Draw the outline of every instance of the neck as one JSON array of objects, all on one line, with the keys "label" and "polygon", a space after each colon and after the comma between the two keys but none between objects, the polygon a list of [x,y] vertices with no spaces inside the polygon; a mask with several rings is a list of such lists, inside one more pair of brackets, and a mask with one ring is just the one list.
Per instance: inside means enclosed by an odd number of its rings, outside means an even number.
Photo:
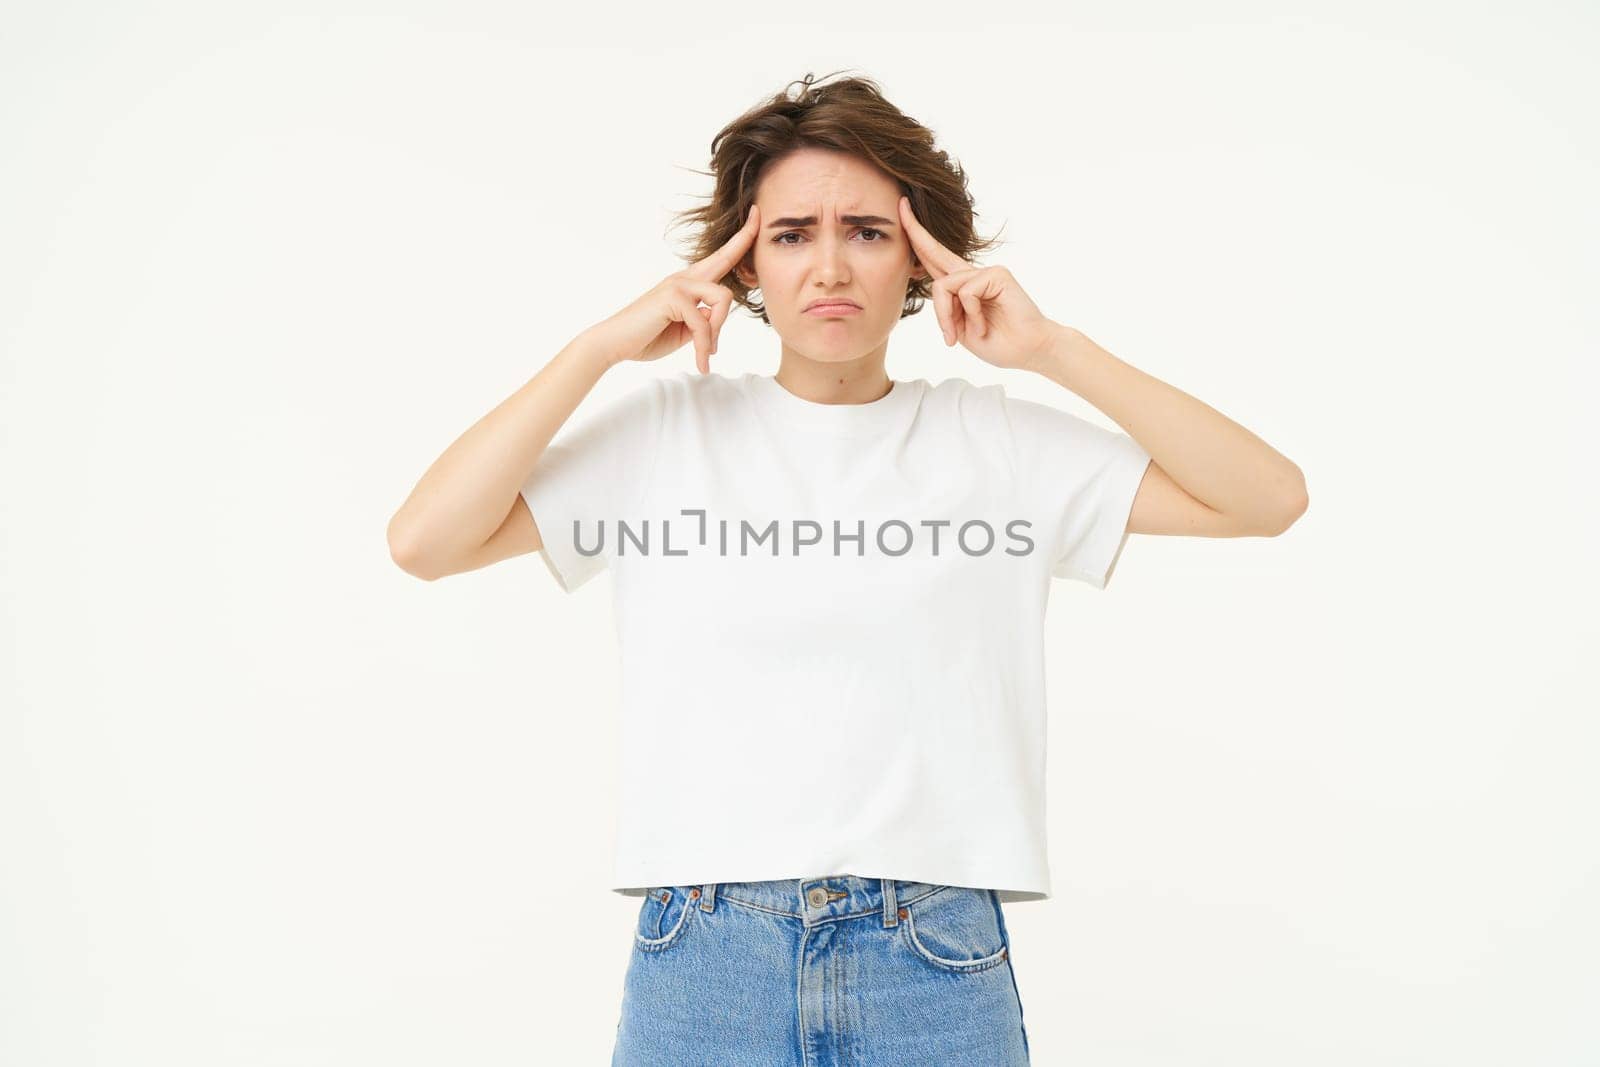
[{"label": "neck", "polygon": [[775,380],[789,392],[812,402],[830,404],[852,404],[867,403],[880,399],[889,393],[893,385],[885,370],[886,344],[856,359],[820,361],[805,356],[784,345]]}]

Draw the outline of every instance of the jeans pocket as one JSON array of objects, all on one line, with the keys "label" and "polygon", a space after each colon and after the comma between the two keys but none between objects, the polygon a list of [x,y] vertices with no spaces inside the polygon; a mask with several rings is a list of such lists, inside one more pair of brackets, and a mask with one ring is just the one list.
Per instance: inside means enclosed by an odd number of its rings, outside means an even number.
[{"label": "jeans pocket", "polygon": [[1006,961],[1009,949],[999,912],[999,901],[992,890],[960,886],[942,886],[926,896],[902,908],[901,935],[905,943],[920,960],[944,972],[969,973],[986,970]]},{"label": "jeans pocket", "polygon": [[636,921],[635,946],[644,951],[662,951],[679,941],[698,905],[699,886],[657,886],[647,890]]}]

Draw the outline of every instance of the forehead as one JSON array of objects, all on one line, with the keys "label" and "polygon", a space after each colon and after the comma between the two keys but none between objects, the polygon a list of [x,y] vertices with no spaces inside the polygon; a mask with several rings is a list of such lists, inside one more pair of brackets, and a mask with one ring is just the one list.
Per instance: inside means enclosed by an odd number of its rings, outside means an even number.
[{"label": "forehead", "polygon": [[766,215],[814,213],[817,208],[830,208],[842,213],[873,212],[892,215],[900,190],[890,177],[870,162],[842,152],[808,147],[797,150],[769,164],[764,171],[757,189],[757,201]]}]

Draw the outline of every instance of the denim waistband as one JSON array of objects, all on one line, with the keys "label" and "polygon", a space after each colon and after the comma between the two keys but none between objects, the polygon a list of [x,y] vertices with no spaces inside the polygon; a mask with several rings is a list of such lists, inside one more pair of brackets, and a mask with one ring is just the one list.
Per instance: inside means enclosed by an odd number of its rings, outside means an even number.
[{"label": "denim waistband", "polygon": [[797,918],[808,925],[877,912],[882,915],[883,926],[890,927],[897,925],[900,907],[949,887],[916,881],[838,874],[803,878],[725,883],[709,883],[688,887],[699,890],[698,906],[705,911],[713,911],[719,897],[745,905]]}]

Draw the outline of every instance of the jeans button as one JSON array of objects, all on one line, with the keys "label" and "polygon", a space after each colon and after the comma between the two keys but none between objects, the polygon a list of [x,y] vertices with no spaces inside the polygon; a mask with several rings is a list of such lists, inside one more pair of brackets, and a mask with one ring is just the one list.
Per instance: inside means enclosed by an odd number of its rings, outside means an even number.
[{"label": "jeans button", "polygon": [[807,898],[809,903],[814,907],[820,908],[825,906],[828,900],[826,890],[820,886],[816,886],[809,890]]}]

